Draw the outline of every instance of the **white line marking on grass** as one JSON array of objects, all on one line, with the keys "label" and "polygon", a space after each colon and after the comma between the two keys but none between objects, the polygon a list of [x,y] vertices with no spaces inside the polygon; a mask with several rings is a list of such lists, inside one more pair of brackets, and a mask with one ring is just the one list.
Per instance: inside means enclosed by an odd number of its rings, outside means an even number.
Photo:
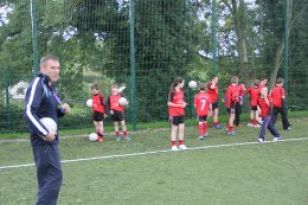
[{"label": "white line marking on grass", "polygon": [[[0,139],[0,143],[14,143],[25,142],[29,142],[30,144],[30,139],[28,136],[26,139],[26,137],[23,139]],[[137,131],[130,131],[131,134],[140,133],[153,132],[153,133],[157,132],[170,130],[170,128],[160,128],[158,129],[148,129]],[[74,138],[88,138],[88,134],[78,134],[74,135],[68,135],[60,136],[60,140],[64,140]],[[108,133],[104,133],[104,136],[114,136],[112,132],[106,132]]]},{"label": "white line marking on grass", "polygon": [[[97,157],[83,158],[68,160],[62,160],[61,162],[62,164],[76,162],[88,161],[101,160],[108,159],[121,158],[137,156],[153,155],[156,154],[165,153],[176,152],[169,149],[165,150],[160,150],[144,152],[134,153],[128,154],[124,154],[110,155]],[[252,145],[261,144],[280,143],[281,142],[302,141],[308,140],[308,137],[301,137],[303,138],[298,138],[284,139],[277,142],[272,141],[258,142],[243,142],[224,144],[212,145],[197,147],[188,148],[187,151],[200,150],[204,149],[219,148],[229,147],[242,146]],[[35,166],[35,164],[33,163],[27,163],[29,164],[25,164],[6,166],[2,166],[1,165],[0,170],[17,168],[30,167]],[[184,152],[182,151],[177,151],[180,152]]]}]

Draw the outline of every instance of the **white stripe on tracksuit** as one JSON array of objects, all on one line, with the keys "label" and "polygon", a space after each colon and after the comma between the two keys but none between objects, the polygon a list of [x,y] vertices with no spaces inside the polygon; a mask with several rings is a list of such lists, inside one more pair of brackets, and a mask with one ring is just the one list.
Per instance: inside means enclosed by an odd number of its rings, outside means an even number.
[{"label": "white stripe on tracksuit", "polygon": [[36,90],[38,82],[39,84],[40,79],[38,76],[34,81],[31,88],[31,92],[29,100],[27,105],[26,106],[26,113],[28,117],[30,120],[34,125],[44,136],[48,134],[47,130],[43,128],[39,122],[36,119],[33,115],[31,111],[31,106],[33,102],[34,97]]}]

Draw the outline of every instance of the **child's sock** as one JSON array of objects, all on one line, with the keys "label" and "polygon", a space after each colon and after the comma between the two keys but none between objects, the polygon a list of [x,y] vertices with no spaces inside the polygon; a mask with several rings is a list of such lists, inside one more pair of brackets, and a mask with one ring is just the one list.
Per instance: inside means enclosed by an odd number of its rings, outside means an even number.
[{"label": "child's sock", "polygon": [[183,140],[179,140],[179,145],[181,145],[185,144],[185,141]]},{"label": "child's sock", "polygon": [[176,141],[171,141],[171,146],[177,146],[177,145]]},{"label": "child's sock", "polygon": [[230,132],[234,131],[234,126],[230,126],[229,124],[228,128],[228,132]]},{"label": "child's sock", "polygon": [[207,122],[204,122],[203,125],[203,135],[207,133]]},{"label": "child's sock", "polygon": [[202,136],[204,133],[204,124],[199,122],[198,128],[199,132],[199,136]]}]

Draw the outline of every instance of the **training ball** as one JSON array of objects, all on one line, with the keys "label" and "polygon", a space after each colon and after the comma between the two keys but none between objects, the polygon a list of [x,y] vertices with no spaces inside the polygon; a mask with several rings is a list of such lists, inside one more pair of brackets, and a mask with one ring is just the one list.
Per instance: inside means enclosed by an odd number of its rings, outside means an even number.
[{"label": "training ball", "polygon": [[192,89],[198,88],[197,87],[197,82],[193,80],[191,80],[188,84],[188,86]]},{"label": "training ball", "polygon": [[42,118],[40,120],[41,122],[46,128],[49,132],[57,132],[57,125],[55,121],[51,118],[47,117]]},{"label": "training ball", "polygon": [[98,137],[99,136],[95,133],[91,133],[89,136],[89,140],[93,142],[96,141],[97,141]]},{"label": "training ball", "polygon": [[128,101],[125,97],[121,97],[118,101],[119,104],[123,106],[129,105],[128,104],[129,102]]},{"label": "training ball", "polygon": [[122,85],[122,86],[118,88],[118,92],[121,93],[127,88],[125,84]]},{"label": "training ball", "polygon": [[88,107],[92,107],[93,103],[93,100],[92,99],[88,99],[86,102],[86,104]]}]

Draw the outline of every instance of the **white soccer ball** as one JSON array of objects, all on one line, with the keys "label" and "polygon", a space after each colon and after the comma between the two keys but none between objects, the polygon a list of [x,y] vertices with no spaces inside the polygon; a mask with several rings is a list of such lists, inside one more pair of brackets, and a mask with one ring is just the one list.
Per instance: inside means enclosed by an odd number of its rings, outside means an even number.
[{"label": "white soccer ball", "polygon": [[125,84],[123,84],[118,88],[118,92],[121,93],[127,88]]},{"label": "white soccer ball", "polygon": [[121,97],[118,101],[119,104],[123,106],[129,105],[128,104],[129,102],[128,101],[125,97]]},{"label": "white soccer ball", "polygon": [[41,122],[46,128],[49,132],[57,132],[57,125],[55,121],[51,118],[47,117],[42,118],[40,120]]},{"label": "white soccer ball", "polygon": [[89,140],[92,142],[97,141],[98,137],[97,133],[91,133],[89,136]]},{"label": "white soccer ball", "polygon": [[188,83],[189,88],[193,89],[197,88],[198,85],[196,81],[192,80]]},{"label": "white soccer ball", "polygon": [[87,107],[91,108],[93,105],[93,100],[92,99],[88,99],[86,102]]}]

